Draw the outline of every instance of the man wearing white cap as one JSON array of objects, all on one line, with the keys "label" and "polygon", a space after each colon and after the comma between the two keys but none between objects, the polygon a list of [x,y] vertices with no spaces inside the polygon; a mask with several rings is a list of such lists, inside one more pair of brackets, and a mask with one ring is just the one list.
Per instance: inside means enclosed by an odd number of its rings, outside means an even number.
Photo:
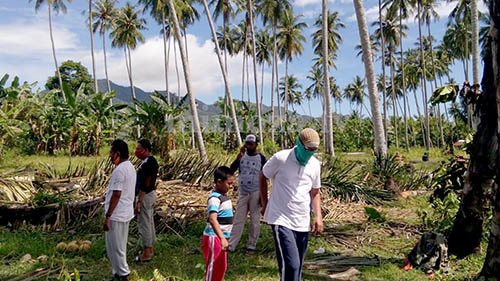
[{"label": "man wearing white cap", "polygon": [[266,159],[261,153],[257,152],[257,139],[255,135],[249,134],[245,140],[245,145],[241,148],[236,160],[231,164],[230,168],[234,174],[235,170],[239,170],[238,180],[239,184],[239,193],[236,208],[236,213],[234,218],[233,225],[229,242],[229,251],[234,251],[239,243],[241,237],[248,213],[250,214],[249,238],[247,243],[246,250],[250,255],[255,253],[257,241],[260,233],[260,203],[259,176],[266,161]]},{"label": "man wearing white cap", "polygon": [[[305,128],[297,138],[296,146],[291,149],[283,150],[273,155],[265,165],[259,179],[261,195],[262,209],[264,219],[272,228],[281,280],[288,281],[301,281],[302,267],[307,247],[310,224],[310,217],[311,205],[315,216],[312,231],[316,234],[320,234],[323,230],[323,223],[321,211],[321,203],[320,192],[321,182],[320,173],[321,163],[312,155],[317,151],[320,141],[318,133],[310,128]],[[271,195],[268,201],[268,186],[266,181],[273,178]]]}]

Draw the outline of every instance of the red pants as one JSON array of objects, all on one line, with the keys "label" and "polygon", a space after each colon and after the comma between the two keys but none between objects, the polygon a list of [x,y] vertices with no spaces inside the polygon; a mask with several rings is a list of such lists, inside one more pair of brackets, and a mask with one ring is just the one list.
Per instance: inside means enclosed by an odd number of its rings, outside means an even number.
[{"label": "red pants", "polygon": [[227,252],[222,251],[221,243],[219,237],[215,236],[203,235],[202,242],[202,249],[204,257],[206,264],[205,277],[205,281],[223,281],[227,267]]}]

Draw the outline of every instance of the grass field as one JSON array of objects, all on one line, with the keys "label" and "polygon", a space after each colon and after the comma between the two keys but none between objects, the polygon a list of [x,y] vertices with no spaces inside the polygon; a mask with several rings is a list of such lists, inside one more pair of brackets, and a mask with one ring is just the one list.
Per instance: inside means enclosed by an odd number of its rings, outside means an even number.
[{"label": "grass field", "polygon": [[[319,237],[311,236],[306,261],[313,261],[317,256],[312,252],[320,247],[325,248],[327,253],[353,257],[379,258],[380,266],[363,266],[355,267],[362,272],[357,277],[361,280],[429,280],[428,276],[418,270],[402,271],[403,259],[410,251],[419,238],[419,233],[426,230],[417,214],[419,210],[429,208],[427,194],[415,197],[403,198],[375,208],[387,217],[387,221],[379,223],[368,221],[363,209],[365,204],[339,204],[334,207],[340,211],[340,217],[325,222],[326,228],[333,231],[357,233],[345,243],[340,243],[327,232]],[[15,230],[0,226],[0,280],[7,280],[18,277],[22,280],[58,280],[61,271],[73,272],[77,269],[83,280],[107,280],[111,274],[111,267],[105,252],[104,235],[101,229],[103,218],[98,218],[81,226],[76,226],[56,232],[44,232],[41,227],[25,226]],[[131,261],[140,249],[135,219],[131,225],[128,247],[128,260],[132,271],[131,280],[203,280],[204,262],[202,255],[200,238],[205,222],[201,220],[190,222],[180,238],[171,232],[159,234],[153,261],[145,264],[135,264]],[[256,257],[249,256],[241,249],[229,254],[229,264],[226,280],[278,280],[279,276],[274,251],[274,244],[268,225],[263,225]],[[51,156],[47,155],[29,156],[18,155],[13,151],[0,161],[0,172],[15,170],[25,166],[37,168],[44,162],[59,170],[66,168],[70,160],[69,156]],[[486,245],[483,241],[482,251],[461,261],[450,256],[451,271],[447,274],[436,273],[435,280],[467,280],[473,278],[481,269],[485,253]],[[424,149],[416,149],[408,153],[402,152],[406,161],[414,161],[419,168],[434,169],[448,157],[438,150],[430,150],[430,161],[426,163],[420,162]],[[80,253],[59,253],[54,249],[57,243],[72,240],[90,240],[94,243],[90,252]],[[90,165],[108,155],[104,148],[100,157],[71,157],[72,165]],[[366,162],[371,152],[360,153],[337,153],[344,160]],[[29,274],[42,269],[55,269],[54,273],[39,279],[28,279]],[[38,256],[47,255],[49,260],[30,263],[22,262],[21,258],[28,253],[36,260]],[[310,274],[327,273],[320,270],[306,270],[304,280],[323,280]],[[240,243],[240,248],[246,241],[246,231]]]},{"label": "grass field", "polygon": [[[28,226],[12,232],[5,228],[0,229],[0,280],[6,280],[32,272],[40,268],[63,268],[72,273],[76,268],[85,280],[105,280],[110,277],[111,268],[105,252],[104,235],[100,230],[102,219],[97,219],[83,229],[76,227],[58,232],[44,232]],[[408,229],[422,227],[415,210],[426,206],[426,196],[399,200],[376,208],[388,218],[384,223],[369,222],[363,218],[358,223],[348,223],[348,217],[341,222],[331,221],[326,222],[326,228],[334,228],[338,231],[352,231],[361,233],[357,240],[351,241],[353,248],[334,242],[325,235],[317,237],[311,236],[306,261],[314,259],[313,251],[323,246],[327,252],[360,257],[379,258],[381,262],[380,266],[366,267],[357,267],[362,272],[358,279],[365,280],[429,280],[428,276],[418,270],[402,272],[403,260],[418,239],[417,235],[411,233]],[[159,234],[155,249],[156,255],[152,262],[144,264],[133,264],[133,255],[140,250],[135,222],[131,224],[128,248],[128,260],[132,271],[131,280],[155,280],[153,274],[156,270],[169,280],[203,280],[204,263],[200,246],[200,239],[204,226],[203,220],[190,223],[182,238],[170,233]],[[270,228],[266,225],[262,229],[261,236],[258,245],[258,255],[254,257],[247,256],[241,248],[229,255],[229,265],[226,280],[279,280]],[[484,251],[463,260],[456,260],[451,257],[451,272],[446,275],[437,273],[436,280],[466,280],[472,277],[480,270],[484,256]],[[92,249],[85,253],[59,253],[54,249],[57,242],[84,239],[93,241]],[[24,263],[20,261],[21,257],[28,253],[35,259],[43,254],[50,258],[46,262]],[[304,280],[323,280],[306,274]],[[245,233],[239,247],[245,244],[246,238]],[[57,280],[44,277],[37,280]],[[319,273],[311,269],[311,273]],[[58,274],[52,274],[53,279]]]}]

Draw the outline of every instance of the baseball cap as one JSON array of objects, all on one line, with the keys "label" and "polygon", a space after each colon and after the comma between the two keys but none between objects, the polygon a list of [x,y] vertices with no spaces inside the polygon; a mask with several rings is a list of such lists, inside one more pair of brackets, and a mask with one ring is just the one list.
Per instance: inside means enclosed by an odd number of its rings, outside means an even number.
[{"label": "baseball cap", "polygon": [[246,136],[245,142],[254,143],[258,142],[257,141],[257,139],[255,135],[251,134],[250,134]]}]

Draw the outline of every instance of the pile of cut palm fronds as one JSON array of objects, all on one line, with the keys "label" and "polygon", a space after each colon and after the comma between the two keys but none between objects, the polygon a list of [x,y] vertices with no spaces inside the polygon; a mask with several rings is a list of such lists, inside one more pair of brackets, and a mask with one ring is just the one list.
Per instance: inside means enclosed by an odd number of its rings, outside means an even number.
[{"label": "pile of cut palm fronds", "polygon": [[304,262],[305,269],[310,270],[325,270],[329,272],[339,272],[347,270],[351,267],[362,266],[380,266],[380,261],[377,257],[373,258],[365,257],[355,257],[344,255],[338,254],[334,254],[326,253],[313,258]]},{"label": "pile of cut palm fronds", "polygon": [[329,194],[346,202],[357,201],[363,201],[369,204],[378,205],[382,204],[385,201],[389,201],[394,199],[394,195],[390,192],[384,190],[371,188],[365,185],[360,178],[359,174],[354,171],[356,164],[354,163],[349,164],[343,162],[337,158],[333,159],[325,159],[322,169],[322,185]]},{"label": "pile of cut palm fronds", "polygon": [[28,180],[22,180],[14,178],[0,178],[0,203],[7,203],[24,202],[28,201],[35,192],[35,188],[33,186],[32,182]]},{"label": "pile of cut palm fronds", "polygon": [[185,182],[195,183],[210,182],[212,181],[211,177],[216,168],[222,165],[227,165],[231,162],[229,156],[225,155],[220,155],[213,154],[209,156],[207,161],[203,160],[196,151],[191,150],[182,151],[173,153],[165,163],[160,167],[159,172],[160,178],[165,181],[177,179],[181,179]]}]

